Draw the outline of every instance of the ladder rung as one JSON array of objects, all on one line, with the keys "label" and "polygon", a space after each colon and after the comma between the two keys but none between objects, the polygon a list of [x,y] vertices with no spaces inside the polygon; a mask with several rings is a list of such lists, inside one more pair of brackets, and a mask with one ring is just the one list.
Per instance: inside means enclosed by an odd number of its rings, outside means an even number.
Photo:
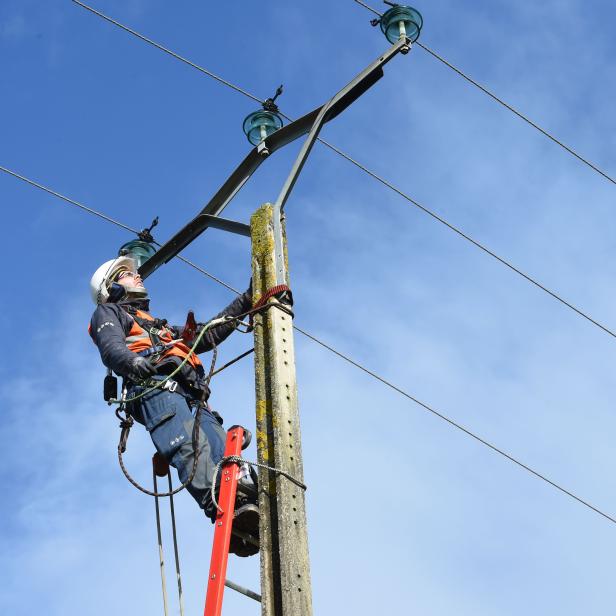
[{"label": "ladder rung", "polygon": [[241,586],[233,582],[226,578],[225,586],[250,598],[258,602],[261,602],[261,597],[262,596],[251,590]]}]

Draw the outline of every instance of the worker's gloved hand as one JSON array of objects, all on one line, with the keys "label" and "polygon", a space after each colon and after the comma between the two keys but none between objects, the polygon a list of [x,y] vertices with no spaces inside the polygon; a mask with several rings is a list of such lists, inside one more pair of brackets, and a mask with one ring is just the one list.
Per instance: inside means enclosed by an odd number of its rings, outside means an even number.
[{"label": "worker's gloved hand", "polygon": [[153,376],[156,372],[156,368],[153,363],[146,358],[141,356],[137,356],[131,360],[131,376],[135,376],[137,380],[141,380]]},{"label": "worker's gloved hand", "polygon": [[251,276],[248,288],[245,293],[245,294],[252,302],[253,288],[253,281]]}]

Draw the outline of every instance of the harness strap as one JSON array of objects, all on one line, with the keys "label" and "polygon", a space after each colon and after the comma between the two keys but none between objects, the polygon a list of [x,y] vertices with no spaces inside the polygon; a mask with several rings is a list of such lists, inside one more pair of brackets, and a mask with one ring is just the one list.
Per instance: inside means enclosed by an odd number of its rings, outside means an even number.
[{"label": "harness strap", "polygon": [[158,334],[168,323],[167,319],[151,318],[153,319],[144,319],[136,314],[137,310],[132,306],[120,304],[119,305],[122,309],[134,319],[137,324],[149,333],[153,330],[155,334]]},{"label": "harness strap", "polygon": [[[144,319],[137,314],[137,309],[132,306],[120,304],[121,308],[149,335],[152,344],[152,348],[156,348],[163,352],[166,349],[160,349],[163,344],[160,337],[164,334],[163,329],[167,325],[168,321],[165,319],[154,318],[150,319]],[[174,338],[174,333],[171,329],[167,328],[167,331],[173,340]],[[152,350],[148,355],[155,354]]]}]

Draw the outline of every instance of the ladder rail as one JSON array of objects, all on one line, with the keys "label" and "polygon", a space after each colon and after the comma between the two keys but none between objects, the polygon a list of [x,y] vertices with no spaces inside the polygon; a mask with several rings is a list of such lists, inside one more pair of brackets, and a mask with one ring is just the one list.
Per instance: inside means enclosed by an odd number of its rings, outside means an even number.
[{"label": "ladder rail", "polygon": [[[235,508],[235,502],[239,472],[238,463],[233,462],[223,465],[218,500],[220,508],[216,516],[211,560],[208,579],[204,616],[220,616],[222,611],[222,604],[225,586],[230,541]],[[244,429],[240,426],[235,426],[228,431],[224,456],[240,456],[244,439]]]}]

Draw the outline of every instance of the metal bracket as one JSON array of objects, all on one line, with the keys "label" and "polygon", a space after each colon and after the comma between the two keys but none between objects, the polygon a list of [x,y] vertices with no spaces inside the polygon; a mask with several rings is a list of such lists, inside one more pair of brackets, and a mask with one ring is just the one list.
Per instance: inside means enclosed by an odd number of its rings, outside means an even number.
[{"label": "metal bracket", "polygon": [[250,237],[250,225],[216,216],[201,214],[198,218],[203,221],[205,228],[211,227],[247,237]]},{"label": "metal bracket", "polygon": [[[202,216],[217,217],[237,194],[268,156],[304,135],[310,133],[304,144],[276,203],[276,208],[282,210],[321,129],[323,124],[336,117],[378,81],[383,75],[383,66],[408,45],[410,41],[402,39],[395,44],[357,76],[328,102],[278,130],[268,137],[260,145],[255,146],[196,217],[179,231],[139,268],[140,278],[145,279],[162,265],[174,257],[205,230],[209,226],[214,226],[209,219],[203,219]],[[281,216],[274,216],[276,221]]]},{"label": "metal bracket", "polygon": [[328,103],[322,106],[299,153],[274,206],[273,216],[276,268],[276,285],[287,284],[287,280],[283,246],[282,215],[285,204],[317,139],[323,125],[331,118],[333,114],[337,115],[358,97],[355,90],[360,89],[362,93],[383,76],[382,66],[391,60],[394,56],[408,48],[410,41],[402,38],[385,53],[360,73],[346,86],[330,99]]}]

